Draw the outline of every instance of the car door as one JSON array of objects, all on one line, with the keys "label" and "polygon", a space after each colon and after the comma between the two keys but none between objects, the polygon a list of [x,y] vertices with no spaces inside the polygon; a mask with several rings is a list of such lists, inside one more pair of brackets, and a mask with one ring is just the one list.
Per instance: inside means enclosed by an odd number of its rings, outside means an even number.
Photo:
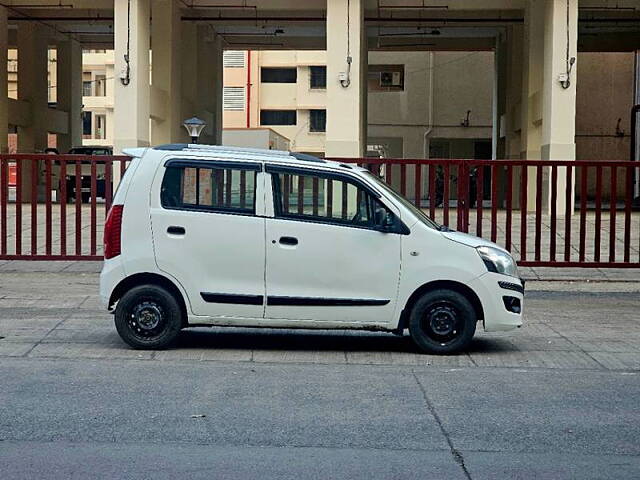
[{"label": "car door", "polygon": [[151,215],[156,263],[160,269],[180,282],[188,294],[193,314],[214,317],[263,318],[265,243],[264,239],[265,219],[256,214],[257,194],[262,177],[260,164],[256,163],[170,159],[161,168],[163,177],[156,205],[151,205]]},{"label": "car door", "polygon": [[311,320],[327,322],[361,322],[369,324],[387,323],[393,319],[400,273],[401,234],[384,232],[375,226],[375,211],[390,211],[364,184],[353,176],[303,169],[268,165],[267,170],[272,180],[274,216],[266,219],[266,282],[267,304],[264,315],[268,319]]}]

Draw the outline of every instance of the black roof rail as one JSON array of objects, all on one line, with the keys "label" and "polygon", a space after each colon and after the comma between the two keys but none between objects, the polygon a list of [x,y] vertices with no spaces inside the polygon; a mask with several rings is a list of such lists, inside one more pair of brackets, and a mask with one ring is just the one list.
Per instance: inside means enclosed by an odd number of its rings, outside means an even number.
[{"label": "black roof rail", "polygon": [[311,162],[318,163],[326,163],[326,161],[317,157],[307,154],[295,152],[291,152],[290,155],[298,160]]},{"label": "black roof rail", "polygon": [[188,148],[188,144],[184,143],[175,143],[173,144],[166,144],[155,146],[153,148],[154,150],[173,151],[180,151],[184,150]]}]

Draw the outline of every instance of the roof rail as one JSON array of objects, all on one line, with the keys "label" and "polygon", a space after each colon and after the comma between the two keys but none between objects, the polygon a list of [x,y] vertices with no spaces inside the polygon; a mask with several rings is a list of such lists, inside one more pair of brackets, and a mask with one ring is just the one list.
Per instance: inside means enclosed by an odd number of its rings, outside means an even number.
[{"label": "roof rail", "polygon": [[153,147],[156,150],[177,151],[190,150],[194,150],[216,152],[226,152],[249,153],[272,156],[291,156],[290,152],[278,150],[274,150],[245,147],[238,147],[217,145],[197,144],[176,143],[174,144],[166,144]]},{"label": "roof rail", "polygon": [[292,158],[303,161],[318,163],[326,163],[326,161],[311,155],[295,152],[245,147],[240,147],[217,145],[175,143],[156,146],[152,148],[156,150],[173,151],[181,151],[188,150],[208,152],[225,153],[252,154],[259,155],[265,157],[288,158]]}]

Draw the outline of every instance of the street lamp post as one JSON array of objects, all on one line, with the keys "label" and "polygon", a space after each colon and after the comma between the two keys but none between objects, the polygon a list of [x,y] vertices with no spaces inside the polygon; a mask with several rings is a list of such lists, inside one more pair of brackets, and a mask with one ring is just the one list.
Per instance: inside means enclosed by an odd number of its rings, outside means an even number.
[{"label": "street lamp post", "polygon": [[191,138],[192,143],[194,144],[198,143],[198,138],[207,124],[202,120],[196,117],[192,117],[184,121],[183,125],[187,131]]}]

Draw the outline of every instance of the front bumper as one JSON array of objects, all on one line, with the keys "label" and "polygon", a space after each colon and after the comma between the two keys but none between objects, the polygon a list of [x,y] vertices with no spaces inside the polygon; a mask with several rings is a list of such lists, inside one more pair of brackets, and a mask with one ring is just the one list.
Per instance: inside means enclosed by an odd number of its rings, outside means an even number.
[{"label": "front bumper", "polygon": [[[491,272],[487,272],[471,282],[470,287],[475,291],[479,298],[483,308],[484,314],[484,328],[486,332],[492,332],[507,331],[521,326],[523,322],[524,304],[524,282],[516,278]],[[507,303],[516,303],[512,301],[506,303],[503,297],[508,297],[519,300],[519,313],[507,310]]]}]

